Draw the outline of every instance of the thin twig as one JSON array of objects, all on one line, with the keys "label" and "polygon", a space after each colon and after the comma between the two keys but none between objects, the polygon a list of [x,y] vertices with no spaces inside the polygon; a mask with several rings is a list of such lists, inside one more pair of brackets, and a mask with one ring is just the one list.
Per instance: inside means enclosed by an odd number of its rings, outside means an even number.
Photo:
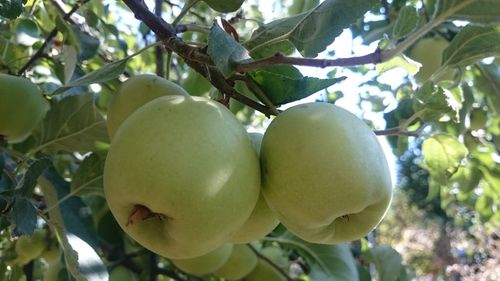
[{"label": "thin twig", "polygon": [[288,281],[293,281],[293,279],[280,267],[275,263],[258,251],[252,246],[252,245],[248,244],[247,245],[258,257],[266,262],[275,269]]},{"label": "thin twig", "polygon": [[325,68],[327,67],[342,66],[352,66],[368,64],[375,64],[381,62],[381,50],[377,48],[373,53],[361,56],[347,58],[331,59],[317,59],[293,57],[287,57],[279,53],[278,53],[273,56],[261,59],[244,62],[239,63],[236,67],[236,72],[246,72],[267,66],[279,64],[284,64],[305,66]]},{"label": "thin twig", "polygon": [[[58,30],[57,27],[54,27],[45,39],[42,45],[26,64],[21,67],[17,74],[19,76],[23,75],[37,60],[43,56],[45,49],[48,45],[54,38],[57,34]],[[71,15],[73,15],[79,8],[91,0],[83,0],[81,1],[76,3],[69,12],[64,15],[63,19],[66,20],[70,19]]]}]

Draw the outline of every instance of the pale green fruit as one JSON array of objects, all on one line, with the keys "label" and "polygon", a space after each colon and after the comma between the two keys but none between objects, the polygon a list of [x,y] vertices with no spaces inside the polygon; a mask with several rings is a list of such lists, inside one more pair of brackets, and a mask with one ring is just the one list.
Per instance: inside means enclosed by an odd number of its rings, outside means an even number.
[{"label": "pale green fruit", "polygon": [[[442,62],[442,52],[448,47],[449,43],[448,41],[441,37],[430,37],[422,39],[415,44],[410,51],[410,58],[422,64],[422,65],[418,72],[415,76],[417,82],[422,83],[429,79],[440,67]],[[453,80],[455,73],[455,69],[447,69],[443,75],[439,77],[437,82],[445,80]]]},{"label": "pale green fruit", "polygon": [[30,81],[26,79],[10,75],[0,74],[0,135],[8,141],[12,143],[20,142],[26,139],[34,128],[43,118],[49,107],[48,103],[43,97],[38,87]]},{"label": "pale green fruit", "polygon": [[40,229],[36,229],[33,235],[29,236],[22,236],[18,238],[16,242],[14,247],[19,259],[25,261],[22,263],[26,263],[36,258],[41,255],[47,244],[46,243],[45,234],[44,230]]},{"label": "pale green fruit", "polygon": [[45,260],[46,263],[51,264],[58,262],[61,256],[60,248],[53,246],[51,248],[47,248],[41,253],[41,257]]},{"label": "pale green fruit", "polygon": [[137,280],[137,278],[135,274],[130,270],[126,267],[121,265],[122,266],[118,266],[111,270],[110,274],[109,275],[109,281],[133,281]]},{"label": "pale green fruit", "polygon": [[59,274],[64,267],[60,260],[57,262],[53,263],[48,265],[47,271],[44,273],[43,277],[43,281],[59,281]]},{"label": "pale green fruit", "polygon": [[235,245],[233,249],[232,253],[227,262],[220,268],[214,272],[214,275],[227,280],[238,280],[249,274],[257,265],[258,259],[255,253],[246,245]]},{"label": "pale green fruit", "polygon": [[282,268],[284,268],[288,266],[289,262],[288,256],[287,256],[286,252],[279,248],[270,246],[271,247],[266,247],[261,250],[262,255],[263,255],[268,258],[276,264]]},{"label": "pale green fruit", "polygon": [[270,265],[270,264],[263,260],[259,259],[257,265],[252,272],[251,272],[246,276],[241,280],[243,281],[286,281],[287,279],[277,270]]},{"label": "pale green fruit", "polygon": [[364,122],[346,110],[329,103],[311,103],[295,106],[288,109],[275,118],[267,129],[263,139],[261,154],[263,193],[267,202],[278,218],[288,229],[304,240],[315,243],[334,244],[359,239],[371,231],[382,219],[391,201],[392,191],[390,172],[382,149],[374,133]]},{"label": "pale green fruit", "polygon": [[[236,243],[248,243],[263,238],[273,230],[279,223],[276,217],[272,212],[261,193],[254,209],[252,213],[245,223],[231,238],[231,242]],[[259,156],[259,154],[263,135],[259,133],[249,133],[250,139],[253,147]]]},{"label": "pale green fruit", "polygon": [[[258,160],[245,130],[228,109],[217,102],[201,97],[179,96],[160,97],[143,106],[128,118],[117,132],[108,153],[104,170],[104,192],[111,211],[124,231],[143,246],[160,255],[174,259],[190,258],[206,254],[226,242],[234,232],[242,226],[251,213],[258,199],[260,183],[260,172]],[[151,211],[149,218],[132,223],[128,223],[131,214],[137,205],[143,205]]]},{"label": "pale green fruit", "polygon": [[198,257],[187,259],[171,259],[171,261],[174,265],[180,269],[185,272],[193,275],[200,276],[215,272],[217,270],[223,266],[229,259],[233,250],[233,244],[226,243],[214,250],[204,255]]},{"label": "pale green fruit", "polygon": [[116,94],[113,96],[107,112],[107,128],[109,137],[113,138],[120,125],[135,111],[142,106],[152,100],[162,96],[177,95],[188,95],[184,89],[178,85],[170,81],[158,76],[149,74],[144,74],[131,77],[120,86]]},{"label": "pale green fruit", "polygon": [[480,108],[475,108],[470,112],[469,116],[470,122],[470,130],[476,130],[484,128],[486,126],[488,119],[487,112],[484,110]]}]

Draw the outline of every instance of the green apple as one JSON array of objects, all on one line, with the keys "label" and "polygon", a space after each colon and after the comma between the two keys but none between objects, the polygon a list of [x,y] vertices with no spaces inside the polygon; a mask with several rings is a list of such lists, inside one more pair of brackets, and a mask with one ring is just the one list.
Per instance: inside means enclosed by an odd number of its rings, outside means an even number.
[{"label": "green apple", "polygon": [[[273,230],[279,223],[276,217],[272,212],[261,193],[254,209],[252,213],[245,223],[232,237],[230,241],[234,243],[248,243],[263,238]],[[263,135],[259,133],[249,133],[252,146],[256,152],[257,156],[259,155]]]},{"label": "green apple", "polygon": [[226,280],[238,280],[249,274],[257,265],[258,259],[256,255],[247,245],[239,244],[240,245],[235,245],[231,254],[231,255],[226,263],[216,271],[214,273],[215,276],[222,278]]},{"label": "green apple", "polygon": [[273,268],[270,264],[265,261],[261,259],[259,259],[257,264],[253,271],[251,271],[248,275],[241,279],[243,281],[287,281],[286,277],[281,274],[277,269]]},{"label": "green apple", "polygon": [[51,264],[55,263],[59,261],[61,256],[61,253],[59,248],[53,245],[49,248],[44,249],[42,253],[41,252],[41,256],[47,264]]},{"label": "green apple", "polygon": [[469,116],[470,122],[470,130],[476,130],[484,128],[486,126],[488,119],[487,112],[481,108],[475,108],[470,112]]},{"label": "green apple", "polygon": [[109,281],[133,281],[137,280],[137,278],[135,274],[130,270],[126,267],[122,265],[120,265],[111,270],[109,276]]},{"label": "green apple", "polygon": [[273,120],[267,129],[263,138],[261,154],[263,193],[267,202],[278,218],[288,229],[304,240],[315,243],[332,244],[345,242],[361,238],[371,231],[382,219],[391,201],[392,191],[390,172],[384,153],[374,133],[364,122],[348,111],[332,104],[324,103],[310,103],[294,106],[284,111]]},{"label": "green apple", "polygon": [[43,281],[58,281],[60,280],[59,276],[60,272],[64,269],[63,263],[61,261],[57,261],[57,262],[49,264],[48,265],[47,269],[44,274],[43,277]]},{"label": "green apple", "polygon": [[132,76],[120,86],[116,94],[112,97],[107,114],[107,128],[109,137],[112,138],[120,126],[132,113],[145,104],[152,100],[162,96],[177,95],[188,95],[184,89],[178,85],[170,81],[158,76],[149,74],[142,74],[140,75]]},{"label": "green apple", "polygon": [[227,263],[229,259],[232,254],[233,248],[233,244],[226,243],[212,251],[204,255],[198,257],[187,259],[171,259],[171,262],[178,268],[187,273],[198,276],[202,276],[214,272],[220,268]]},{"label": "green apple", "polygon": [[45,231],[42,229],[36,229],[32,236],[23,236],[19,237],[15,243],[15,250],[19,261],[24,261],[20,263],[26,263],[40,256],[46,247]]},{"label": "green apple", "polygon": [[39,88],[29,80],[11,75],[0,74],[0,135],[9,142],[14,143],[20,142],[26,139],[34,128],[43,118],[49,107],[48,103],[43,97]]},{"label": "green apple", "polygon": [[[415,44],[411,49],[409,55],[412,59],[422,64],[422,65],[418,72],[415,76],[417,82],[422,83],[429,79],[440,67],[442,62],[442,54],[444,50],[448,47],[449,43],[448,41],[441,37],[428,37],[422,39]],[[456,71],[453,69],[447,69],[443,75],[439,77],[437,82],[445,80],[453,80]]]},{"label": "green apple", "polygon": [[111,211],[124,231],[143,246],[162,256],[176,259],[191,258],[208,253],[224,243],[243,225],[255,206],[259,195],[260,185],[260,172],[258,159],[251,145],[248,135],[243,127],[235,118],[229,110],[219,103],[203,97],[177,96],[159,97],[140,108],[127,119],[117,132],[108,152],[104,170],[104,193]]}]

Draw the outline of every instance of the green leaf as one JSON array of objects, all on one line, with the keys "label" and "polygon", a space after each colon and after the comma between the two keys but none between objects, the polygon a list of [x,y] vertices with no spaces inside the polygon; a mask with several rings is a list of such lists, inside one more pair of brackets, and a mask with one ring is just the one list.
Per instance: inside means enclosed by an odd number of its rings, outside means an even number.
[{"label": "green leaf", "polygon": [[[500,2],[497,0],[467,0],[470,4],[466,5],[462,8],[456,11],[449,16],[449,19],[469,21],[476,24],[493,24],[500,23]],[[441,0],[438,6],[438,14],[445,13],[454,7],[465,2],[465,0]]]},{"label": "green leaf", "polygon": [[24,197],[31,198],[32,193],[35,186],[38,178],[51,164],[51,160],[48,158],[42,158],[37,160],[30,165],[21,182],[22,184],[18,190],[18,194]]},{"label": "green leaf", "polygon": [[52,105],[50,110],[42,122],[36,129],[33,134],[39,145],[38,150],[43,150],[49,152],[65,151],[72,152],[76,151],[81,152],[95,151],[97,142],[103,142],[107,144],[108,140],[106,126],[104,117],[95,109],[93,95],[89,93],[77,95],[68,96]]},{"label": "green leaf", "polygon": [[31,46],[39,40],[41,39],[38,27],[35,22],[29,19],[21,19],[17,21],[16,28],[15,27],[16,41],[17,43],[26,46]]},{"label": "green leaf", "polygon": [[71,79],[76,68],[78,59],[77,58],[77,51],[75,47],[70,45],[64,45],[63,50],[60,58],[64,66],[64,83],[67,84],[70,80]]},{"label": "green leaf", "polygon": [[71,192],[80,195],[84,195],[95,194],[103,196],[103,172],[106,156],[98,153],[92,153],[87,157],[83,160],[75,174],[71,183]]},{"label": "green leaf", "polygon": [[211,57],[215,64],[217,68],[221,71],[225,78],[227,78],[234,74],[235,70],[236,63],[250,58],[246,49],[237,42],[216,23],[214,23],[210,31],[208,38],[208,53]]},{"label": "green leaf", "polygon": [[393,29],[393,35],[394,39],[403,38],[411,32],[417,27],[419,19],[416,9],[412,6],[406,6],[401,9],[399,13]]},{"label": "green leaf", "polygon": [[240,8],[244,1],[245,0],[202,0],[205,2],[213,9],[219,12],[224,13],[234,12]]},{"label": "green leaf", "polygon": [[449,176],[456,172],[462,160],[467,155],[468,151],[466,147],[455,137],[444,133],[439,133],[427,138],[422,145],[422,152],[424,161],[423,166],[431,175],[434,178],[441,184],[446,184]]},{"label": "green leaf", "polygon": [[455,37],[447,48],[443,51],[442,66],[454,67],[470,65],[484,58],[494,56],[500,56],[500,28],[484,27],[479,27],[468,25],[461,30]]},{"label": "green leaf", "polygon": [[0,16],[3,17],[10,19],[14,19],[18,17],[23,11],[23,5],[21,0],[0,0]]},{"label": "green leaf", "polygon": [[369,258],[375,265],[377,270],[378,276],[377,280],[384,281],[397,281],[399,276],[404,268],[402,262],[402,257],[396,250],[391,247],[387,245],[378,245],[371,248],[367,254]]},{"label": "green leaf", "polygon": [[125,68],[126,68],[129,57],[115,62],[109,63],[100,68],[81,77],[59,88],[51,94],[56,95],[64,92],[72,87],[87,86],[94,83],[100,83],[114,79],[124,72]]},{"label": "green leaf", "polygon": [[293,247],[304,255],[311,262],[311,269],[310,276],[311,280],[333,281],[350,280],[359,280],[358,273],[355,261],[350,248],[349,244],[326,245],[309,243],[301,239],[288,232],[279,239]]},{"label": "green leaf", "polygon": [[431,82],[427,82],[415,92],[414,107],[415,112],[422,111],[426,112],[421,117],[422,120],[426,121],[439,119],[442,115],[447,115],[455,121],[458,121],[462,101],[460,88],[456,88],[452,90],[445,89]]},{"label": "green leaf", "polygon": [[[316,7],[307,12],[294,16],[277,20],[273,22],[263,25],[255,31],[250,39],[245,45],[249,49],[252,56],[259,51],[287,41],[291,43],[304,57],[314,57],[320,52],[326,49],[344,29],[348,27],[366,13],[373,6],[376,1],[372,0],[353,0],[349,1],[337,0],[326,0]],[[290,44],[280,45],[288,48]]]},{"label": "green leaf", "polygon": [[14,232],[17,235],[32,235],[36,226],[37,214],[36,209],[33,205],[27,198],[21,197],[15,197],[14,203],[10,211],[11,223],[15,225]]},{"label": "green leaf", "polygon": [[249,73],[249,75],[258,85],[271,102],[275,105],[280,105],[301,99],[328,87],[345,79],[343,78],[338,78],[322,79],[311,77],[304,77],[294,66],[275,66],[265,68]]},{"label": "green leaf", "polygon": [[[85,244],[74,238],[75,232],[67,230],[67,224],[70,223],[82,224],[79,214],[83,214],[81,206],[74,209],[77,213],[73,216],[68,216],[69,208],[63,210],[59,204],[59,199],[58,192],[61,192],[61,184],[64,185],[64,181],[52,170],[51,170],[38,180],[41,189],[48,206],[48,211],[50,219],[48,223],[52,231],[56,234],[60,241],[61,248],[64,254],[66,268],[71,275],[78,281],[88,281],[92,275],[99,280],[108,280],[106,268],[102,272],[103,266],[101,259],[95,259],[89,246],[84,249],[91,253],[87,256],[85,252],[80,252],[80,257],[84,257],[79,260],[79,253],[73,248],[83,248],[79,245]],[[95,266],[94,272],[89,272],[85,269],[90,262]],[[68,219],[62,218],[64,214]],[[68,202],[64,202],[61,204],[68,204]],[[80,263],[85,266],[80,267]],[[69,236],[72,240],[68,239]],[[71,200],[77,198],[71,198]]]},{"label": "green leaf", "polygon": [[500,98],[498,98],[498,93],[500,93],[500,67],[494,63],[489,65],[483,64],[478,64],[479,73],[474,76],[474,87],[484,94],[491,110],[496,114],[500,114]]},{"label": "green leaf", "polygon": [[82,60],[87,60],[92,58],[96,56],[100,45],[99,39],[92,36],[87,33],[81,31],[79,27],[72,26],[72,30],[75,37],[78,40],[79,44],[78,43],[79,49],[79,59]]}]

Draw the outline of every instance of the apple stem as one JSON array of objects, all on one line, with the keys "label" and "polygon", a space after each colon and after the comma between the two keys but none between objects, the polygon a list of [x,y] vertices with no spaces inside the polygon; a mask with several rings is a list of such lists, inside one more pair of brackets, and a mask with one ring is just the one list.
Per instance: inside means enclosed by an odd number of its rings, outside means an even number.
[{"label": "apple stem", "polygon": [[169,218],[166,215],[159,213],[152,212],[150,209],[143,205],[138,204],[133,207],[127,220],[126,226],[128,226],[131,224],[151,218],[157,218],[161,220]]}]

